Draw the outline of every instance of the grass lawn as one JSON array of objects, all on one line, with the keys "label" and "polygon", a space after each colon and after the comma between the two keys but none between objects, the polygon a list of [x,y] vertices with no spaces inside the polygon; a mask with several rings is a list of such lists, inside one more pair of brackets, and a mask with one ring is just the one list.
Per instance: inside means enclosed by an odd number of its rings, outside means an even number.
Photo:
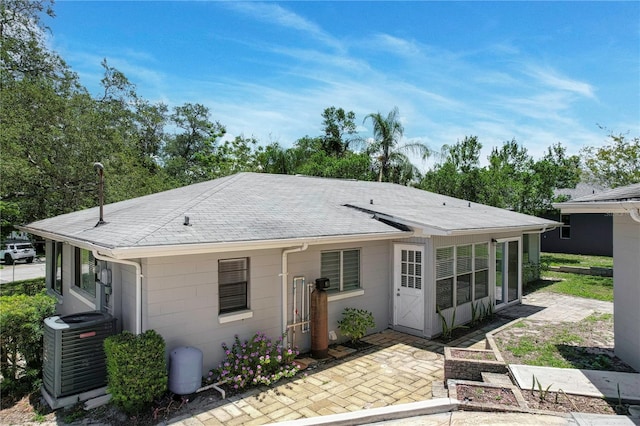
[{"label": "grass lawn", "polygon": [[550,266],[568,266],[583,267],[587,268],[592,266],[597,267],[613,268],[613,258],[605,256],[596,256],[580,255],[557,253],[541,253],[541,262],[546,263]]},{"label": "grass lawn", "polygon": [[628,371],[629,367],[613,359],[613,344],[611,331],[613,327],[613,314],[595,313],[578,323],[565,323],[561,322],[544,324],[534,321],[524,320],[499,332],[494,336],[505,360],[509,363],[565,368],[574,368],[617,371]]},{"label": "grass lawn", "polygon": [[[567,273],[548,271],[542,271],[542,279],[525,285],[525,293],[530,293],[534,291],[541,290],[581,297],[607,301],[613,301],[613,278]],[[571,266],[588,267],[592,266],[605,267],[613,267],[613,261],[611,257],[595,256],[588,256],[564,254],[542,253],[541,258],[542,262],[550,264],[552,266]]]},{"label": "grass lawn", "polygon": [[526,284],[524,290],[526,294],[540,290],[563,294],[605,301],[613,301],[613,278],[609,277],[601,277],[548,271],[543,273],[542,279]]}]

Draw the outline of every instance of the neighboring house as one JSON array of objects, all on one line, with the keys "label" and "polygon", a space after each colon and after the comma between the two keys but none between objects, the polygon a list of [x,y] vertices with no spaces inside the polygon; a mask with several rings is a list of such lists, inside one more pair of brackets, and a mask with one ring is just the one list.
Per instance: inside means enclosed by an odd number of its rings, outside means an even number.
[{"label": "neighboring house", "polygon": [[[554,211],[541,216],[545,218],[561,222],[562,226],[542,234],[541,245],[541,252],[610,256],[613,256],[613,230],[612,217],[604,213],[575,213],[571,214]],[[600,186],[581,182],[574,189],[559,189],[555,191],[555,196],[565,196],[572,200],[602,192],[606,189]]]},{"label": "neighboring house", "polygon": [[614,349],[617,356],[639,372],[640,370],[640,190],[640,183],[602,192],[555,205],[563,214],[588,213],[606,214],[613,218],[614,295]]},{"label": "neighboring house", "polygon": [[104,206],[104,224],[98,225],[99,208],[93,208],[31,223],[22,229],[47,239],[47,286],[58,299],[58,313],[66,314],[97,309],[103,306],[117,318],[120,328],[137,332],[154,329],[164,337],[168,350],[188,344],[204,351],[204,368],[214,367],[222,358],[221,342],[231,343],[235,334],[247,339],[259,330],[274,338],[286,333],[302,351],[310,348],[310,334],[289,325],[303,321],[308,302],[301,300],[302,288],[323,276],[330,279],[328,298],[329,329],[341,339],[337,324],[346,306],[373,311],[377,331],[390,328],[429,338],[442,333],[436,304],[450,320],[455,310],[457,325],[472,320],[472,303],[492,304],[496,310],[521,301],[523,256],[535,261],[539,256],[539,233],[559,224],[555,222],[394,184],[284,175],[241,173],[235,175]]}]

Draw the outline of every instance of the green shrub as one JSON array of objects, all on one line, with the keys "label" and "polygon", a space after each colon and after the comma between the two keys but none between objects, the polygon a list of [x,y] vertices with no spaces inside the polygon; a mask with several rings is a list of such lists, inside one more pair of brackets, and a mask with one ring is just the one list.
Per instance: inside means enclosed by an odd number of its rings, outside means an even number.
[{"label": "green shrub", "polygon": [[11,296],[19,294],[34,296],[42,292],[45,287],[45,278],[45,277],[5,283],[0,286],[0,296]]},{"label": "green shrub", "polygon": [[43,348],[44,318],[54,315],[56,300],[52,297],[42,292],[34,296],[29,296],[21,294],[0,297],[0,371],[4,379],[2,393],[6,395],[15,392],[19,386],[21,392],[28,392],[34,389],[42,375],[42,358]]},{"label": "green shrub", "polygon": [[241,342],[237,335],[231,349],[224,342],[222,345],[226,358],[217,369],[210,371],[203,383],[208,384],[224,382],[234,390],[241,390],[249,386],[255,386],[260,384],[269,385],[276,382],[282,378],[294,376],[299,370],[298,366],[293,362],[298,353],[296,349],[284,349],[282,337],[275,344],[263,333],[259,332],[249,341]]},{"label": "green shrub", "polygon": [[104,344],[107,362],[108,391],[112,396],[113,403],[129,414],[136,414],[165,393],[168,383],[165,353],[165,343],[163,338],[153,330],[149,330],[137,336],[128,331],[106,338]]},{"label": "green shrub", "polygon": [[363,337],[364,337],[368,329],[375,328],[375,322],[373,314],[369,311],[362,309],[350,308],[346,308],[343,312],[343,318],[338,322],[338,326],[342,334],[352,339],[352,341],[357,342]]}]

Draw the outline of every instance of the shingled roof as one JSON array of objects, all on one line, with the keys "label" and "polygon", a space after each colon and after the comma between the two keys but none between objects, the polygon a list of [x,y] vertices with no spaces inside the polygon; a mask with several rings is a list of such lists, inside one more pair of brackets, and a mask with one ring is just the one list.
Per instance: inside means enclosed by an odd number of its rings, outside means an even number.
[{"label": "shingled roof", "polygon": [[[245,247],[284,246],[299,242],[333,242],[342,239],[375,239],[408,237],[414,235],[454,235],[512,230],[535,230],[557,225],[552,221],[474,203],[395,184],[285,175],[241,173],[230,176],[104,206],[104,225],[96,226],[99,216],[97,207],[31,223],[22,229],[37,235],[99,249],[121,258],[140,256],[147,250],[160,247],[174,248],[198,245],[203,248],[220,250],[241,246]],[[185,226],[185,216],[189,217],[189,224]]]},{"label": "shingled roof", "polygon": [[636,210],[640,208],[640,183],[636,183],[577,198],[566,202],[553,204],[554,208],[560,209],[564,213],[627,213],[631,210]]}]

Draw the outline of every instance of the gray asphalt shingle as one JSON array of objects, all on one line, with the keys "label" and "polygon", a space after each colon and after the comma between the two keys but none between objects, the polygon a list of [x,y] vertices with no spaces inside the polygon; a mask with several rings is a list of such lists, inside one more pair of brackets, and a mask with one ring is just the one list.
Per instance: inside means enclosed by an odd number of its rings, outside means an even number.
[{"label": "gray asphalt shingle", "polygon": [[[97,207],[31,223],[25,229],[56,234],[110,248],[119,247],[144,247],[181,244],[253,241],[357,235],[398,233],[398,229],[375,219],[372,213],[378,213],[401,222],[406,221],[433,229],[449,232],[511,227],[542,227],[556,224],[551,221],[465,201],[395,184],[319,178],[300,176],[241,173],[235,175],[116,203],[104,205],[105,224],[95,228],[99,215]],[[190,217],[190,227],[183,224],[185,214]]]},{"label": "gray asphalt shingle", "polygon": [[636,201],[640,200],[640,183],[630,185],[607,190],[599,193],[588,195],[574,199],[572,202],[595,202],[618,201]]}]

